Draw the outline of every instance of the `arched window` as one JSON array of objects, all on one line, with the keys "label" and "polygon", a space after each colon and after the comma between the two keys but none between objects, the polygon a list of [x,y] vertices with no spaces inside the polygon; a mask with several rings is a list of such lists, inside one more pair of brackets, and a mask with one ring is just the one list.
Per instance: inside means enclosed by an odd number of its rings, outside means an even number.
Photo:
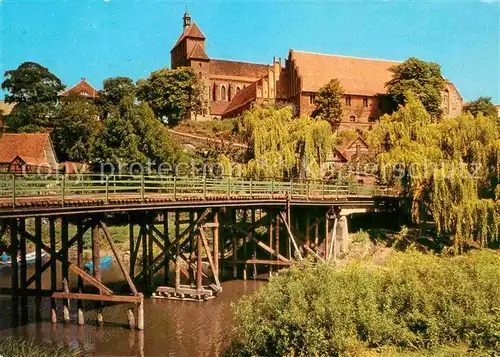
[{"label": "arched window", "polygon": [[216,97],[217,99],[216,94],[217,87],[214,83],[212,93],[212,100],[215,101],[216,101]]},{"label": "arched window", "polygon": [[226,93],[226,89],[224,85],[222,85],[221,88],[221,99],[222,101],[226,101],[227,100]]},{"label": "arched window", "polygon": [[236,89],[236,93],[237,93],[241,90],[239,86],[237,86]]},{"label": "arched window", "polygon": [[356,121],[356,117],[353,115],[352,114],[349,118],[350,122],[355,122]]},{"label": "arched window", "polygon": [[233,94],[232,92],[232,88],[231,84],[228,88],[228,101],[231,101],[232,99]]}]

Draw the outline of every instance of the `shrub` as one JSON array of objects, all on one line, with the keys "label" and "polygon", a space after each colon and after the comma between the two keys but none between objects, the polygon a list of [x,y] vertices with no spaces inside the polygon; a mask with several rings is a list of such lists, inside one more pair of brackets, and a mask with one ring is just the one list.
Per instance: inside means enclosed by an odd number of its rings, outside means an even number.
[{"label": "shrub", "polygon": [[362,230],[360,230],[352,235],[351,238],[353,242],[358,243],[364,243],[369,241],[370,240],[370,236],[369,233],[361,229]]},{"label": "shrub", "polygon": [[475,349],[500,349],[500,255],[490,250],[457,257],[447,258],[415,252],[394,254],[384,266],[378,267],[368,262],[354,263],[337,268],[327,263],[316,265],[296,266],[273,278],[257,292],[242,299],[235,307],[235,324],[232,354],[242,356],[352,356],[365,355],[369,349],[382,350],[389,348],[411,352],[451,345],[464,344]]}]

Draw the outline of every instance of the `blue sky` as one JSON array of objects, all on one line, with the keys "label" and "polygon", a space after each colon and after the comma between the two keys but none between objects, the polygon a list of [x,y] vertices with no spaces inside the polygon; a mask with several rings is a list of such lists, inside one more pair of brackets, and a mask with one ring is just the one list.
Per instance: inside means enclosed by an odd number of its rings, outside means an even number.
[{"label": "blue sky", "polygon": [[472,100],[479,96],[492,96],[495,103],[500,103],[500,3],[496,0],[460,2],[454,1],[405,1],[279,2],[205,1],[175,2],[143,0],[45,1],[0,0],[1,72],[15,68],[24,61],[35,61],[47,67],[69,87],[83,77],[100,89],[103,79],[114,76],[129,76],[135,80],[146,76],[155,69],[170,66],[170,49],[182,31],[182,16],[187,5],[193,18],[207,37],[207,52],[210,57],[266,63],[271,63],[272,57],[286,57],[289,48],[301,50],[362,57],[401,60],[414,56],[441,64],[444,75],[455,83],[465,100]]}]

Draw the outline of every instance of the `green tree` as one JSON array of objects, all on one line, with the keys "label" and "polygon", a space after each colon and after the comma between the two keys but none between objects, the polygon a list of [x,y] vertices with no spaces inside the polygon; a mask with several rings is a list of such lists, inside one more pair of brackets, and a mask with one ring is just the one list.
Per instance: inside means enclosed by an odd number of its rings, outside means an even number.
[{"label": "green tree", "polygon": [[399,184],[404,195],[410,202],[413,219],[417,222],[434,221],[437,232],[444,238],[451,238],[456,252],[460,251],[466,245],[479,246],[498,245],[500,234],[500,207],[498,203],[500,188],[498,179],[500,171],[500,126],[497,118],[480,116],[475,118],[470,114],[435,122],[414,94],[407,94],[407,104],[391,115],[385,115],[373,133],[379,140],[373,140],[375,150],[379,151],[378,159],[381,178],[383,182],[390,184]]},{"label": "green tree", "polygon": [[179,160],[180,150],[170,138],[166,129],[156,118],[153,112],[147,103],[128,103],[124,101],[120,106],[110,106],[108,116],[102,119],[103,129],[98,135],[92,150],[92,156],[94,164],[108,162],[117,165],[129,165],[133,163],[138,163],[142,164],[168,162],[174,163]]},{"label": "green tree", "polygon": [[477,116],[481,114],[485,116],[497,116],[497,110],[495,106],[492,102],[490,97],[480,97],[475,100],[469,103],[467,109],[472,115]]},{"label": "green tree", "polygon": [[205,92],[202,83],[200,83],[193,69],[186,67],[183,67],[171,70],[167,69],[162,69],[152,72],[147,79],[138,81],[138,98],[148,103],[158,118],[170,125],[175,125],[188,116],[192,112],[201,114],[204,110],[206,104],[204,98]]},{"label": "green tree", "polygon": [[316,108],[313,114],[313,117],[318,117],[329,122],[332,126],[337,124],[340,122],[342,114],[342,102],[344,91],[338,79],[332,79],[329,83],[319,89],[314,101]]},{"label": "green tree", "polygon": [[100,102],[101,102],[107,105],[119,105],[124,98],[132,98],[132,99],[136,97],[137,88],[135,84],[131,78],[127,77],[111,77],[113,78],[108,78],[103,81],[103,88],[100,92]]},{"label": "green tree", "polygon": [[15,103],[13,110],[7,118],[7,124],[12,128],[19,131],[37,131],[41,128],[51,127],[53,118],[57,115],[57,106],[58,94],[65,88],[58,77],[53,74],[46,68],[35,62],[23,62],[17,69],[5,71],[5,79],[2,84],[2,89],[9,92],[5,97],[6,103]]},{"label": "green tree", "polygon": [[75,96],[66,98],[61,105],[60,113],[54,120],[55,127],[52,136],[57,154],[60,160],[67,160],[81,162],[88,162],[91,158],[90,154],[96,138],[102,128],[102,124],[99,118],[99,110],[94,102],[85,98]]},{"label": "green tree", "polygon": [[429,114],[435,119],[439,119],[442,115],[441,102],[442,101],[441,92],[444,88],[445,81],[441,74],[441,69],[439,64],[423,61],[416,58],[412,57],[403,62],[390,68],[390,70],[393,74],[392,79],[386,83],[389,97],[394,101],[396,105],[404,105],[406,102],[406,95],[409,91],[415,93]]}]

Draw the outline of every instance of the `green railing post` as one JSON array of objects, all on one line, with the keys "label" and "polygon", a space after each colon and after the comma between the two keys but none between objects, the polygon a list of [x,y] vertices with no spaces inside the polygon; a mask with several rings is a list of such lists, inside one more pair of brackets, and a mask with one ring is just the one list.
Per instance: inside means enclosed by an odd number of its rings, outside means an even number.
[{"label": "green railing post", "polygon": [[142,173],[141,178],[141,200],[144,201],[145,197],[145,178],[144,173]]},{"label": "green railing post", "polygon": [[309,180],[306,179],[306,199],[309,200],[310,192],[309,193],[310,189]]},{"label": "green railing post", "polygon": [[253,199],[253,179],[250,179],[250,198]]},{"label": "green railing post", "polygon": [[203,197],[205,201],[206,199],[206,174],[204,174],[203,179]]},{"label": "green railing post", "polygon": [[177,176],[175,174],[174,178],[174,182],[173,185],[174,187],[173,186],[174,192],[174,201],[178,200],[177,199]]},{"label": "green railing post", "polygon": [[14,209],[16,206],[16,175],[14,174],[12,174],[12,205]]},{"label": "green railing post", "polygon": [[65,196],[66,186],[66,177],[64,173],[62,176],[61,194],[62,206],[64,207]]},{"label": "green railing post", "polygon": [[228,180],[228,198],[232,197],[231,196],[231,178],[229,175]]},{"label": "green railing post", "polygon": [[107,174],[105,177],[105,203],[108,204],[109,202],[109,177]]},{"label": "green railing post", "polygon": [[271,198],[274,199],[274,180],[275,179],[271,180]]}]

